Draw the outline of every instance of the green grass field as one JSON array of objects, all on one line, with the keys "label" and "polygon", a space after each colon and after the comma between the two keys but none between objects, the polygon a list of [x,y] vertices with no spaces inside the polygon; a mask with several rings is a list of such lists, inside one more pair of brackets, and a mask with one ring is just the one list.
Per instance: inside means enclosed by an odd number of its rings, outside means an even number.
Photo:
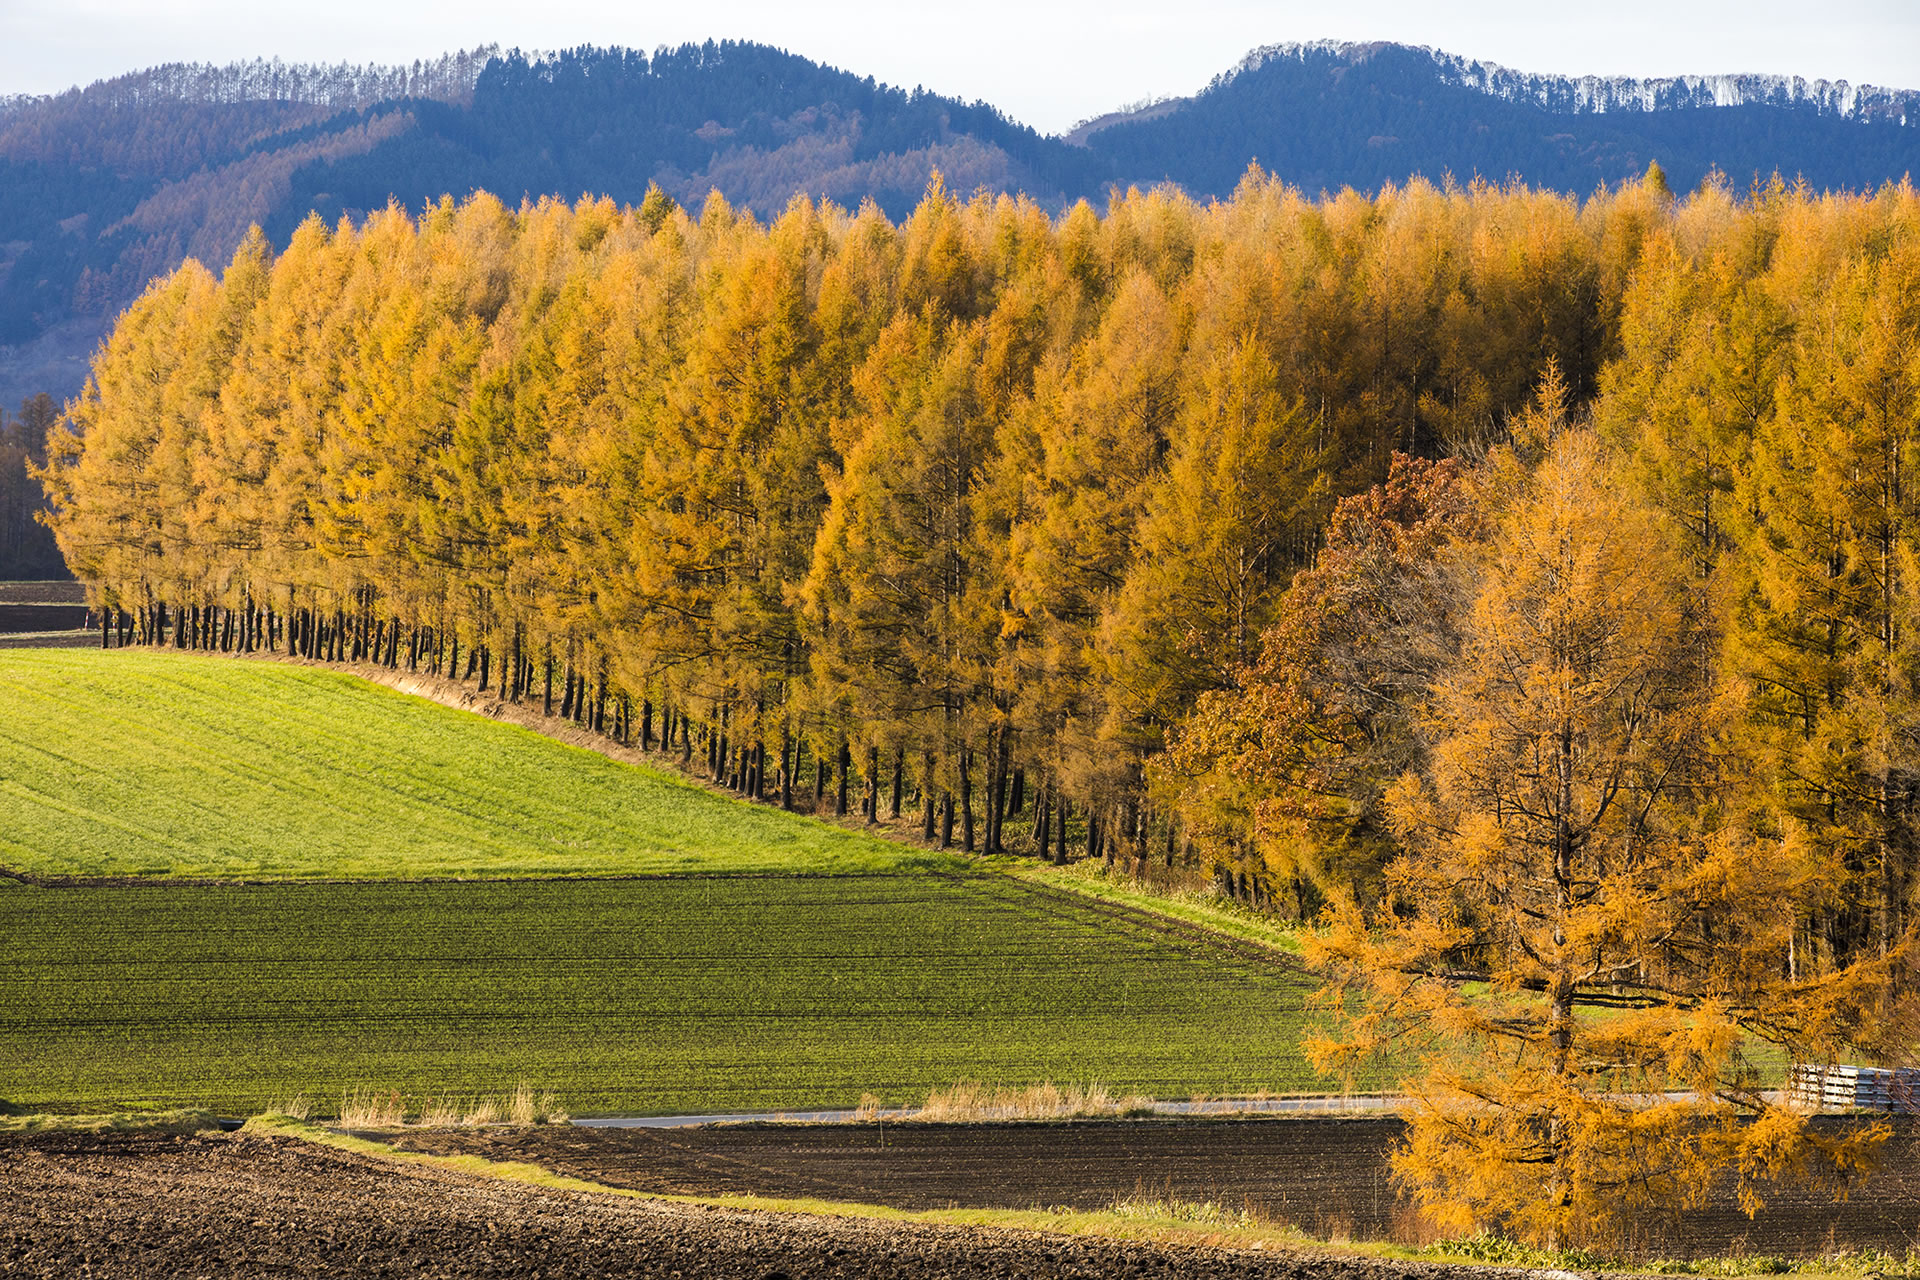
[{"label": "green grass field", "polygon": [[17,648],[0,652],[0,863],[38,875],[117,876],[399,878],[706,872],[848,872],[956,865],[953,860],[712,793],[663,771],[614,762],[589,751],[332,672],[274,664],[146,652]]},{"label": "green grass field", "polygon": [[554,1092],[574,1114],[726,1111],[852,1105],[867,1090],[901,1103],[958,1080],[1092,1082],[1162,1097],[1326,1089],[1296,1049],[1307,978],[1285,965],[1166,932],[1140,917],[994,875],[912,874],[852,876],[407,884],[384,883],[60,888],[0,887],[0,1098],[38,1109],[103,1112],[141,1103],[253,1112],[303,1092],[323,1106],[354,1085],[421,1094],[504,1092],[520,1080]]},{"label": "green grass field", "polygon": [[327,671],[184,654],[19,649],[0,653],[0,865],[40,875],[138,877],[134,883],[39,888],[0,878],[0,1100],[35,1109],[91,1113],[142,1105],[250,1112],[305,1094],[324,1110],[349,1089],[393,1089],[414,1097],[505,1093],[520,1081],[554,1093],[577,1114],[850,1106],[869,1091],[897,1104],[966,1079],[1013,1086],[1051,1079],[1161,1096],[1325,1090],[1297,1049],[1307,979],[1289,962],[1148,914],[1120,887],[1093,897],[715,794],[676,778]]}]

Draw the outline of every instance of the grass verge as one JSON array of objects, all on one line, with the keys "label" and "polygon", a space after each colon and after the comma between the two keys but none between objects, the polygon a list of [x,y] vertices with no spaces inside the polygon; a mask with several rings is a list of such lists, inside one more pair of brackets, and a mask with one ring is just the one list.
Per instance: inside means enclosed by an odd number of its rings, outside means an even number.
[{"label": "grass verge", "polygon": [[1484,1233],[1473,1236],[1443,1241],[1414,1250],[1393,1248],[1390,1255],[1413,1259],[1552,1272],[1594,1272],[1636,1275],[1738,1277],[1791,1275],[1856,1280],[1878,1277],[1884,1280],[1912,1280],[1920,1275],[1920,1250],[1910,1250],[1902,1257],[1878,1251],[1837,1251],[1801,1258],[1767,1255],[1712,1256],[1688,1259],[1660,1258],[1626,1261],[1582,1249],[1547,1249],[1518,1242],[1499,1234]]},{"label": "grass verge", "polygon": [[97,1115],[37,1114],[0,1115],[0,1133],[54,1133],[155,1132],[188,1134],[221,1129],[219,1118],[210,1111],[197,1109],[148,1112],[125,1112]]}]

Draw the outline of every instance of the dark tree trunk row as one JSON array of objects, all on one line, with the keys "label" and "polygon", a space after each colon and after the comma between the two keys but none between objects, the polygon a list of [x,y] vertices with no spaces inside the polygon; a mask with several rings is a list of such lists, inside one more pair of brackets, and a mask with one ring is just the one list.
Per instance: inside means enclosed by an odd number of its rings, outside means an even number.
[{"label": "dark tree trunk row", "polygon": [[[97,613],[102,648],[140,645],[222,653],[281,653],[317,662],[369,664],[468,682],[517,705],[537,695],[542,712],[645,751],[678,756],[683,769],[691,764],[698,739],[707,778],[746,798],[794,809],[797,780],[813,766],[812,811],[848,816],[857,779],[860,815],[868,826],[879,825],[884,791],[887,821],[896,823],[910,806],[918,808],[921,838],[951,849],[956,841],[969,853],[1002,854],[1008,849],[1007,821],[1027,811],[1028,774],[1015,755],[1015,733],[1004,721],[989,731],[982,756],[964,745],[950,758],[957,787],[940,786],[939,754],[923,748],[915,779],[904,744],[884,754],[878,742],[869,741],[857,776],[851,735],[835,734],[828,751],[783,719],[777,753],[771,759],[767,740],[735,730],[735,706],[724,704],[704,722],[671,703],[636,698],[612,683],[606,655],[579,641],[530,647],[522,623],[496,634],[500,647],[481,639],[463,647],[459,634],[381,614],[372,592],[354,592],[347,608],[304,605],[289,597],[282,611],[248,596],[236,607],[193,601],[150,600],[133,612],[111,607]],[[1069,860],[1069,827],[1081,818],[1085,856],[1144,875],[1151,861],[1151,844],[1163,833],[1165,864],[1172,867],[1179,846],[1172,822],[1153,815],[1137,796],[1078,815],[1056,780],[1042,776],[1034,785],[1029,848],[1059,864]],[[1268,896],[1259,882],[1229,873],[1222,890],[1250,903]],[[765,706],[749,707],[755,726],[763,722]]]}]

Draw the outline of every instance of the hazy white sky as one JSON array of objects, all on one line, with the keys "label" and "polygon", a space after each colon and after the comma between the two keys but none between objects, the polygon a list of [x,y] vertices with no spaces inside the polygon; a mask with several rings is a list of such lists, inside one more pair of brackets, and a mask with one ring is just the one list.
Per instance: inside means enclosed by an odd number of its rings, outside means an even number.
[{"label": "hazy white sky", "polygon": [[936,5],[845,0],[710,0],[704,4],[650,0],[409,0],[0,0],[0,92],[51,92],[150,64],[175,60],[224,62],[260,55],[308,61],[397,62],[487,43],[546,49],[593,43],[647,48],[709,38],[751,38],[898,85],[987,100],[1047,133],[1147,96],[1191,93],[1257,45],[1304,39],[1392,40],[1436,47],[1530,71],[1647,75],[1752,71],[1920,88],[1920,3],[1915,0],[1616,0],[1577,6],[1541,0],[973,0]]}]

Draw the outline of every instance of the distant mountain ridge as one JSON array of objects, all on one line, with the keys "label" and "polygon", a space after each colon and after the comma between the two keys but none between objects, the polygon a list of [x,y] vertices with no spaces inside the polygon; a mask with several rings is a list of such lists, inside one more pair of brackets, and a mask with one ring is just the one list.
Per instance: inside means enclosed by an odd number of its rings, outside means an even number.
[{"label": "distant mountain ridge", "polygon": [[1920,93],[1764,76],[1684,77],[1666,80],[1531,75],[1417,46],[1308,42],[1257,49],[1190,98],[1087,126],[1078,137],[1124,182],[1176,181],[1191,191],[1213,194],[1230,188],[1251,161],[1307,190],[1371,189],[1410,178],[1516,180],[1578,194],[1629,179],[1657,160],[1678,190],[1690,189],[1716,170],[1740,187],[1775,174],[1822,189],[1869,189],[1920,169]]},{"label": "distant mountain ridge", "polygon": [[1689,75],[1658,78],[1530,73],[1421,46],[1329,41],[1285,42],[1257,48],[1213,82],[1217,85],[1280,60],[1303,62],[1316,54],[1355,63],[1382,49],[1405,49],[1429,57],[1440,74],[1459,85],[1514,102],[1524,102],[1561,114],[1596,114],[1739,106],[1812,107],[1820,113],[1858,120],[1891,121],[1905,127],[1920,127],[1920,91],[1782,75],[1756,74]]},{"label": "distant mountain ridge", "polygon": [[469,101],[474,84],[485,67],[501,53],[498,45],[487,45],[405,65],[291,63],[278,58],[247,60],[230,64],[166,63],[50,95],[0,95],[0,119],[11,113],[75,100],[97,109],[139,108],[169,102],[205,105],[267,101],[313,105],[338,110],[360,109],[391,99],[412,97],[450,101]]},{"label": "distant mountain ridge", "polygon": [[1688,76],[1660,80],[1534,75],[1421,47],[1317,41],[1257,48],[1194,95],[1106,114],[1062,137],[1044,136],[988,104],[895,87],[760,44],[723,41],[648,52],[592,48],[536,55],[484,47],[402,67],[245,62],[224,67],[171,63],[54,95],[0,97],[0,405],[44,389],[62,397],[79,389],[89,353],[115,312],[189,254],[219,268],[253,222],[279,244],[308,213],[356,219],[394,199],[409,207],[486,188],[508,200],[589,193],[637,203],[652,183],[689,205],[716,189],[735,205],[772,218],[799,192],[852,207],[869,198],[897,217],[912,207],[937,168],[951,189],[1026,193],[1052,211],[1130,185],[1176,184],[1200,199],[1228,194],[1253,162],[1311,193],[1426,179],[1514,179],[1579,194],[1641,174],[1656,159],[1681,191],[1718,169],[1738,186],[1775,172],[1821,187],[1870,188],[1920,169],[1920,92],[1778,76]]}]

